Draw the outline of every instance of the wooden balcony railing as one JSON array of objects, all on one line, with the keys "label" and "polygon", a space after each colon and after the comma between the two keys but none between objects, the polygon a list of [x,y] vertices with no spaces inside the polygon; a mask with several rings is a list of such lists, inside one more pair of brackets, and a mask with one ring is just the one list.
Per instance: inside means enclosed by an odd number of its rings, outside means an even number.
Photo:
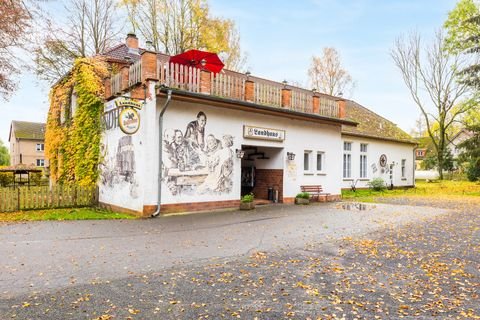
[{"label": "wooden balcony railing", "polygon": [[142,66],[142,61],[141,59],[133,63],[129,68],[129,76],[128,83],[129,87],[132,86],[133,86],[142,82],[141,74]]},{"label": "wooden balcony railing", "polygon": [[227,70],[215,74],[192,67],[171,63],[168,56],[145,51],[138,61],[129,66],[122,67],[119,73],[111,77],[110,81],[111,95],[116,95],[149,79],[158,80],[160,85],[196,93],[206,94],[235,100],[252,102],[261,105],[286,109],[293,111],[319,115],[334,118],[341,118],[345,116],[345,100],[331,96],[277,82]]},{"label": "wooden balcony railing", "polygon": [[117,73],[111,77],[111,93],[114,95],[120,94],[122,91],[122,75],[121,73]]}]

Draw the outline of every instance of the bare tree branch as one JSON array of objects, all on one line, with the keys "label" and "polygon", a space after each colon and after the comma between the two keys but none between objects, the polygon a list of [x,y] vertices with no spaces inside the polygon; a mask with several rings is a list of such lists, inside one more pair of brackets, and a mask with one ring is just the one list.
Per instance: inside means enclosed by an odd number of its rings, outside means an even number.
[{"label": "bare tree branch", "polygon": [[[467,86],[457,81],[457,72],[462,69],[462,61],[459,55],[450,55],[444,50],[445,40],[443,33],[438,31],[435,35],[432,45],[423,48],[420,36],[413,32],[407,39],[403,38],[396,39],[394,47],[391,51],[391,57],[401,73],[403,79],[414,101],[424,118],[427,131],[435,148],[440,178],[443,178],[443,169],[445,150],[448,140],[448,129],[461,115],[469,110],[473,106],[466,104],[458,108],[462,98],[468,96],[469,90]],[[429,97],[424,101],[423,96]]]}]

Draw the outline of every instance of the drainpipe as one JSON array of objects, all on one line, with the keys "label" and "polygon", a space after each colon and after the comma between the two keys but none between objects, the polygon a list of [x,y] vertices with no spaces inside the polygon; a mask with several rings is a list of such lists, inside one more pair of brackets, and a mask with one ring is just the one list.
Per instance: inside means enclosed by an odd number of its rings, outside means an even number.
[{"label": "drainpipe", "polygon": [[413,172],[412,177],[413,175],[413,181],[412,181],[414,189],[416,186],[415,174],[416,168],[416,151],[418,147],[418,145],[414,147],[413,152]]},{"label": "drainpipe", "polygon": [[163,141],[162,137],[163,131],[163,116],[171,100],[171,97],[172,91],[170,88],[167,93],[167,99],[160,113],[159,120],[159,162],[158,185],[158,189],[157,208],[155,212],[151,214],[151,217],[157,217],[160,213],[161,202],[162,180],[162,170],[163,148]]}]

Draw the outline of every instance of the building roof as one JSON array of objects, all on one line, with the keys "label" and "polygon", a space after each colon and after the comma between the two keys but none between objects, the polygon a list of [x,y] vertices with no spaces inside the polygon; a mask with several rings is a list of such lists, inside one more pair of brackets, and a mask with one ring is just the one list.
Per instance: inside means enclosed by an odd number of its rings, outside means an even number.
[{"label": "building roof", "polygon": [[122,60],[125,61],[125,57],[129,57],[130,58],[132,62],[134,62],[140,59],[140,55],[146,50],[141,48],[136,49],[130,48],[124,43],[122,43],[111,48],[102,53],[102,56],[104,56],[118,60]]},{"label": "building roof", "polygon": [[399,128],[395,124],[354,101],[348,100],[346,102],[346,118],[358,123],[357,127],[347,126],[342,126],[342,134],[356,136],[392,141],[395,141],[404,143],[417,144],[417,142],[409,135]]},{"label": "building roof", "polygon": [[9,140],[12,135],[12,131],[15,138],[18,139],[41,140],[44,140],[45,130],[45,123],[28,122],[24,121],[19,121],[13,120],[11,124],[10,131]]}]

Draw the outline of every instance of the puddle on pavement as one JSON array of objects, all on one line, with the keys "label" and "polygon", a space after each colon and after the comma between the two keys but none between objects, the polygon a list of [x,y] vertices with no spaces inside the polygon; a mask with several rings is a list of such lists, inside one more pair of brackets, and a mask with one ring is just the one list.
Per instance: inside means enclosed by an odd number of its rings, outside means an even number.
[{"label": "puddle on pavement", "polygon": [[369,210],[374,208],[374,206],[368,205],[361,203],[343,203],[345,204],[341,204],[341,208],[345,210],[354,211],[362,211]]}]

